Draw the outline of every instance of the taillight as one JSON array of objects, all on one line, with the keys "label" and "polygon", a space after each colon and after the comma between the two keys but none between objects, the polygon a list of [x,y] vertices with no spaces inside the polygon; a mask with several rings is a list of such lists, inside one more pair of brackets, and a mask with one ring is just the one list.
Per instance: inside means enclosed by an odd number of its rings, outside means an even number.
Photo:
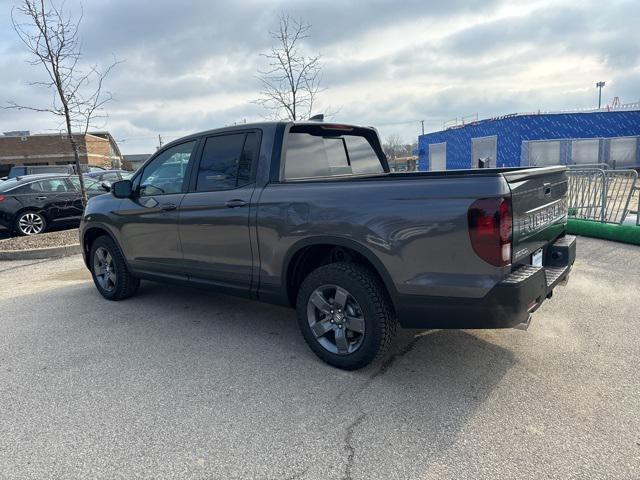
[{"label": "taillight", "polygon": [[510,200],[506,198],[488,198],[476,200],[469,208],[468,215],[469,234],[472,246],[476,254],[485,261],[496,266],[505,266],[511,262],[511,249],[513,221]]},{"label": "taillight", "polygon": [[0,195],[0,202],[4,201],[6,198],[5,196]]},{"label": "taillight", "polygon": [[324,130],[330,130],[349,131],[353,131],[354,128],[349,126],[343,125],[336,125],[326,124],[320,127]]}]

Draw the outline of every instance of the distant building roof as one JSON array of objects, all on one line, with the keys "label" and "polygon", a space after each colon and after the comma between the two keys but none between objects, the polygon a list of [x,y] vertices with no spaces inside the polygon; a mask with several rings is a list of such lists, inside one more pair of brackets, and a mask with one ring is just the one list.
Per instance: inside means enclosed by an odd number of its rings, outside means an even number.
[{"label": "distant building roof", "polygon": [[536,115],[550,115],[576,113],[600,113],[626,111],[636,111],[640,110],[640,101],[626,104],[622,104],[614,98],[614,102],[610,105],[606,105],[600,108],[574,109],[551,111],[544,111],[540,110],[536,111],[515,113],[504,115],[483,119],[478,119],[477,113],[463,117],[448,120],[443,123],[443,130],[453,129],[473,125],[516,117]]},{"label": "distant building roof", "polygon": [[31,132],[27,131],[10,131],[8,132],[3,132],[3,135],[9,137],[18,137],[29,136]]}]

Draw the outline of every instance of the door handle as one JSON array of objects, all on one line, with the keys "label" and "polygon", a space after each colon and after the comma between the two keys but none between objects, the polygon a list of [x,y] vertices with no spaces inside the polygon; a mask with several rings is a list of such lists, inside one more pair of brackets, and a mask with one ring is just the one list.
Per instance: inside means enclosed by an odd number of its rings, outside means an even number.
[{"label": "door handle", "polygon": [[160,207],[161,210],[166,211],[171,211],[176,209],[177,207],[175,204],[171,203],[165,203],[167,204],[162,204]]},{"label": "door handle", "polygon": [[43,200],[47,198],[46,196],[39,196],[35,198],[38,200]]},{"label": "door handle", "polygon": [[234,199],[226,202],[226,206],[230,208],[242,207],[248,204],[244,201],[239,199]]}]

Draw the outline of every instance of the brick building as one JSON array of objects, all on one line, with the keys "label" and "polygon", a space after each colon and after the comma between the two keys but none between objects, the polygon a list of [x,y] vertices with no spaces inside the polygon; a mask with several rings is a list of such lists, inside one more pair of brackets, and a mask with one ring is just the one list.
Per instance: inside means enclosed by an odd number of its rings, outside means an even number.
[{"label": "brick building", "polygon": [[[17,165],[66,165],[74,162],[73,151],[65,134],[32,134],[26,132],[7,132],[0,137],[0,177],[6,176],[12,166]],[[75,134],[74,137],[80,149],[80,159],[81,163],[109,168],[115,167],[119,168],[122,161],[122,156],[115,141],[109,132],[92,132],[85,134]]]}]

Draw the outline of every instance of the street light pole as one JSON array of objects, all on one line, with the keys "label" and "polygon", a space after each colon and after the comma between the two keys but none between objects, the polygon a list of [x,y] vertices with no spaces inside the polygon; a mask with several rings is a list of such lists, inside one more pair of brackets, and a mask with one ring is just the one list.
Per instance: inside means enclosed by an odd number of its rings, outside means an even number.
[{"label": "street light pole", "polygon": [[602,108],[601,107],[601,95],[602,89],[605,85],[605,83],[604,81],[600,81],[596,83],[596,86],[599,90],[598,105],[598,109]]}]

